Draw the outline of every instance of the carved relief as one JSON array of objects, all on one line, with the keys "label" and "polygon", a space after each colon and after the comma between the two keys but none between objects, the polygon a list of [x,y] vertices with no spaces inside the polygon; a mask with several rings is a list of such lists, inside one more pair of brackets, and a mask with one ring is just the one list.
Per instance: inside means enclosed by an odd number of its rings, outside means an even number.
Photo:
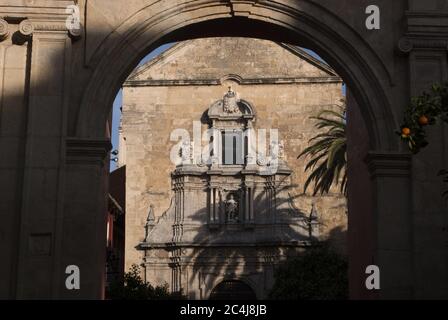
[{"label": "carved relief", "polygon": [[51,32],[58,32],[65,33],[73,38],[77,38],[81,36],[82,30],[80,29],[74,29],[68,26],[65,20],[56,19],[52,20],[41,20],[33,19],[35,20],[27,19],[22,21],[19,25],[19,33],[25,40],[33,36],[33,33],[37,31],[44,32],[46,31]]},{"label": "carved relief", "polygon": [[9,25],[5,20],[1,19],[0,20],[0,41],[4,40],[8,37],[9,33]]},{"label": "carved relief", "polygon": [[223,97],[223,98],[217,101],[210,107],[208,111],[208,115],[209,119],[218,121],[224,121],[235,120],[239,118],[243,118],[246,119],[246,126],[249,127],[249,123],[254,120],[255,116],[254,110],[252,106],[246,101],[239,98],[238,93],[234,91],[230,86],[228,91]]},{"label": "carved relief", "polygon": [[34,27],[30,20],[23,20],[19,25],[19,31],[22,36],[26,38],[30,37],[34,31]]},{"label": "carved relief", "polygon": [[229,91],[224,95],[223,102],[223,109],[225,113],[234,114],[241,113],[240,109],[238,105],[239,100],[235,91],[233,91],[231,87],[229,87]]}]

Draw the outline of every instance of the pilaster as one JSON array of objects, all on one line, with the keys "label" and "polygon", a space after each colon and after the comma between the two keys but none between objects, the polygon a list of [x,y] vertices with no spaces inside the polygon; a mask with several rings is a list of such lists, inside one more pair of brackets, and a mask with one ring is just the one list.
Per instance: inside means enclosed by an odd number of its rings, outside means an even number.
[{"label": "pilaster", "polygon": [[373,183],[374,201],[374,215],[376,223],[374,227],[376,231],[376,245],[374,249],[374,264],[379,265],[381,284],[380,297],[388,299],[409,299],[413,297],[413,262],[412,251],[413,245],[412,238],[411,181],[411,154],[370,152],[366,159]]},{"label": "pilaster", "polygon": [[[27,62],[28,80],[26,137],[23,176],[22,203],[20,214],[20,231],[17,263],[16,298],[45,298],[60,297],[60,289],[65,280],[65,266],[61,264],[63,238],[65,231],[63,226],[65,213],[64,204],[66,173],[66,153],[67,115],[70,92],[72,40],[66,25],[67,14],[59,16],[52,16],[29,18],[23,17],[12,22],[20,21],[14,41],[19,41],[27,46],[29,59]],[[4,37],[9,33],[3,31]],[[34,291],[39,286],[39,292]]]}]

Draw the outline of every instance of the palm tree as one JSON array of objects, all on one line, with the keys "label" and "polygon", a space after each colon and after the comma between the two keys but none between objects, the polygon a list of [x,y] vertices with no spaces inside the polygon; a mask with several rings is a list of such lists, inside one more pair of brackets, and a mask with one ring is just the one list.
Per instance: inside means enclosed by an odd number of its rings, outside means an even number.
[{"label": "palm tree", "polygon": [[[347,147],[346,130],[346,108],[341,106],[339,111],[327,110],[323,110],[315,117],[310,118],[318,121],[315,126],[320,130],[325,129],[327,131],[317,135],[309,141],[311,145],[305,149],[298,157],[310,156],[311,160],[307,164],[305,168],[305,172],[310,170],[311,172],[304,185],[304,193],[314,181],[314,188],[313,195],[328,193],[333,183],[336,185],[340,184],[340,190],[346,197],[347,193],[347,172],[346,168],[347,162],[346,151]],[[339,180],[342,174],[342,181]]]}]

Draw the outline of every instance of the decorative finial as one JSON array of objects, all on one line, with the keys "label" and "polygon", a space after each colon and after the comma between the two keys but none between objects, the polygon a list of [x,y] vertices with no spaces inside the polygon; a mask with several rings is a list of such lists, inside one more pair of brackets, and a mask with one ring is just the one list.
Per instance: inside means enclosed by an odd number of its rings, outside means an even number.
[{"label": "decorative finial", "polygon": [[145,228],[145,241],[147,241],[148,235],[155,225],[155,218],[154,211],[154,207],[151,203],[147,218]]},{"label": "decorative finial", "polygon": [[154,209],[154,207],[151,203],[150,208],[148,214],[147,220],[147,224],[153,224],[155,220]]}]

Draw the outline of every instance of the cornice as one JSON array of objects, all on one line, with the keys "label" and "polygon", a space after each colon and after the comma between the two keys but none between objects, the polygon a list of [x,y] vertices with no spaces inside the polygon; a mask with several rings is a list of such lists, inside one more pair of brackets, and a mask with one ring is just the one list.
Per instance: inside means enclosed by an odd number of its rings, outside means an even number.
[{"label": "cornice", "polygon": [[[222,83],[221,79],[172,79],[168,80],[151,79],[147,80],[127,80],[123,85],[123,87],[135,87],[158,86],[200,86],[221,85]],[[327,83],[343,83],[342,79],[336,76],[329,77],[312,77],[278,78],[254,78],[242,79],[238,82],[242,85],[252,85],[275,84],[304,84]]]},{"label": "cornice", "polygon": [[258,248],[260,249],[264,247],[307,247],[315,245],[320,242],[315,241],[305,240],[301,240],[290,242],[280,240],[276,241],[273,241],[267,241],[252,243],[231,242],[215,243],[200,243],[186,242],[164,243],[155,243],[141,242],[137,247],[138,250],[145,250],[165,248],[169,247],[186,248],[195,248],[199,247],[208,248],[212,248],[219,247],[217,248],[228,247],[238,247],[242,249],[247,248]]},{"label": "cornice", "polygon": [[66,8],[72,5],[76,5],[78,1],[76,0],[39,0],[27,1],[27,4],[24,4],[23,1],[13,0],[3,0],[0,6],[0,16],[8,20],[12,19],[39,18],[45,18],[59,16],[63,16],[67,17]]},{"label": "cornice", "polygon": [[412,163],[412,155],[409,153],[395,153],[391,152],[385,153],[373,152],[369,152],[365,160],[367,164],[372,178],[381,177],[410,177],[411,173]]},{"label": "cornice", "polygon": [[420,34],[431,35],[441,34],[448,35],[448,12],[440,11],[409,11],[405,13],[408,28],[407,32],[410,34]]},{"label": "cornice", "polygon": [[106,139],[102,140],[81,139],[73,138],[67,138],[66,143],[66,162],[69,164],[83,164],[102,165],[109,151],[111,150],[112,146],[110,141]]}]

